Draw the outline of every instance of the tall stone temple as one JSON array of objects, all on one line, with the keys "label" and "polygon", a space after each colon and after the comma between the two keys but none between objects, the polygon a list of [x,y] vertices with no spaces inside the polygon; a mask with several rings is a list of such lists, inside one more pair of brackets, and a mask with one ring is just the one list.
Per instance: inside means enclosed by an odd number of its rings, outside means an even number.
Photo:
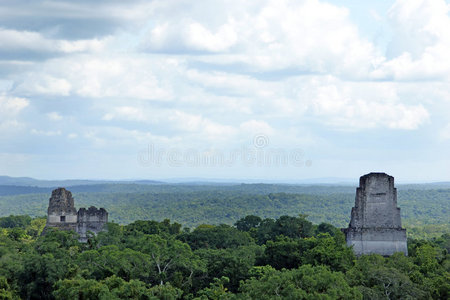
[{"label": "tall stone temple", "polygon": [[77,211],[74,205],[74,200],[70,191],[68,191],[64,188],[58,188],[53,191],[50,199],[49,200],[48,214],[46,226],[44,232],[45,233],[48,228],[55,228],[63,230],[71,230],[77,232],[80,236],[80,241],[84,242],[87,241],[87,232],[90,231],[96,234],[99,232],[104,230],[105,225],[108,221],[108,212],[103,208],[98,209],[92,205],[89,209],[81,208]]},{"label": "tall stone temple", "polygon": [[374,253],[386,256],[392,255],[396,252],[402,252],[407,256],[407,248],[406,229],[403,229],[401,225],[400,208],[397,207],[397,191],[394,185],[394,177],[388,175],[384,173],[371,173],[360,177],[360,185],[356,190],[355,206],[352,208],[350,226],[343,230],[346,236],[346,241],[349,246],[353,246],[353,249],[356,255],[369,254]]}]

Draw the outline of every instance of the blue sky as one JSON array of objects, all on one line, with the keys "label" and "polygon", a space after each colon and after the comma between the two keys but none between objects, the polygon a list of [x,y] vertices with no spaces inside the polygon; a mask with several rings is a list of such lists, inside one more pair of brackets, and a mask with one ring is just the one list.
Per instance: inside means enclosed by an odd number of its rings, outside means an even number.
[{"label": "blue sky", "polygon": [[211,178],[292,181],[308,178],[334,177],[355,178],[372,171],[388,172],[402,182],[450,180],[450,27],[449,2],[442,0],[357,1],[276,0],[272,1],[210,0],[206,1],[24,1],[0,1],[0,175],[29,176],[45,179],[83,178],[98,179],[118,179]]}]

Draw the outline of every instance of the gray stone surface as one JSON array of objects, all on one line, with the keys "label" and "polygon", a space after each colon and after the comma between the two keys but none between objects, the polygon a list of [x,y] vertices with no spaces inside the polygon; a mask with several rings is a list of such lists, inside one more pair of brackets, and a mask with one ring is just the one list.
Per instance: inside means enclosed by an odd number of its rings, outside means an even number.
[{"label": "gray stone surface", "polygon": [[74,200],[70,191],[68,191],[64,188],[58,188],[53,191],[50,199],[49,200],[48,212],[46,228],[52,227],[61,229],[66,230],[76,230],[77,214],[76,209],[74,205]]},{"label": "gray stone surface", "polygon": [[108,218],[108,212],[103,208],[98,209],[92,205],[89,209],[81,208],[78,212],[77,232],[80,236],[81,241],[87,240],[87,232],[90,231],[96,234],[101,231],[104,230],[104,226],[107,222]]},{"label": "gray stone surface", "polygon": [[360,185],[356,191],[355,205],[352,209],[351,214],[351,220],[348,228],[344,229],[346,236],[347,245],[352,245],[356,255],[376,253],[385,256],[389,256],[396,252],[402,252],[407,256],[407,251],[406,230],[402,228],[401,223],[400,210],[397,206],[397,192],[394,186],[394,178],[384,173],[371,173],[360,177]]},{"label": "gray stone surface", "polygon": [[87,232],[90,231],[96,234],[105,229],[105,225],[108,221],[108,212],[103,208],[98,209],[92,206],[88,209],[82,208],[77,212],[71,192],[63,188],[58,188],[52,192],[52,196],[49,200],[48,214],[46,226],[43,232],[44,235],[49,227],[64,230],[71,230],[77,232],[80,236],[80,241],[87,241]]}]

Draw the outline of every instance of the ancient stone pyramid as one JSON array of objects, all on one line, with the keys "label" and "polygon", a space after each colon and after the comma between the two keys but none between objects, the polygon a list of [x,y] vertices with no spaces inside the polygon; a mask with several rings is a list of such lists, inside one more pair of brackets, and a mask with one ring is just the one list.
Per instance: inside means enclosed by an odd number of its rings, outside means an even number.
[{"label": "ancient stone pyramid", "polygon": [[384,173],[371,173],[360,177],[360,185],[356,191],[355,205],[352,209],[351,214],[351,220],[348,228],[344,229],[346,236],[347,245],[352,246],[356,255],[376,253],[385,256],[389,256],[396,252],[402,252],[407,256],[407,249],[406,230],[402,228],[401,223],[400,210],[397,206],[397,191],[394,185],[394,177],[388,175]]}]

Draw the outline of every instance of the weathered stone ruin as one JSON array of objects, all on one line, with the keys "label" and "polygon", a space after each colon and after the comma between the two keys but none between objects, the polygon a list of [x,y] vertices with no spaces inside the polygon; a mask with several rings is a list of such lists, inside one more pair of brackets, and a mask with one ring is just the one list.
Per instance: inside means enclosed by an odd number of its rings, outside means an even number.
[{"label": "weathered stone ruin", "polygon": [[103,208],[98,209],[93,206],[86,210],[85,208],[80,208],[77,215],[77,232],[81,238],[86,239],[87,232],[90,231],[96,234],[104,229],[104,225],[108,222],[108,215],[107,211]]},{"label": "weathered stone ruin", "polygon": [[65,230],[71,230],[76,231],[77,225],[77,212],[74,206],[74,200],[72,196],[71,192],[67,191],[63,188],[60,188],[53,191],[50,199],[49,200],[48,215],[46,227],[54,227]]},{"label": "weathered stone ruin", "polygon": [[396,252],[402,252],[407,256],[407,247],[406,230],[402,228],[401,223],[400,210],[397,206],[397,191],[394,187],[394,177],[388,175],[384,173],[371,173],[361,177],[359,186],[356,191],[355,205],[352,209],[349,227],[343,230],[346,236],[347,245],[352,246],[356,255],[369,254],[374,253],[386,256],[392,255]]},{"label": "weathered stone ruin", "polygon": [[63,230],[72,230],[76,232],[80,235],[80,241],[85,242],[87,239],[87,232],[90,231],[96,234],[105,229],[104,227],[108,220],[108,212],[103,208],[98,209],[92,205],[89,209],[81,208],[77,211],[74,205],[74,200],[70,191],[68,191],[64,188],[58,188],[52,192],[52,196],[49,200],[48,214],[47,223],[45,229],[50,228],[55,228]]}]

